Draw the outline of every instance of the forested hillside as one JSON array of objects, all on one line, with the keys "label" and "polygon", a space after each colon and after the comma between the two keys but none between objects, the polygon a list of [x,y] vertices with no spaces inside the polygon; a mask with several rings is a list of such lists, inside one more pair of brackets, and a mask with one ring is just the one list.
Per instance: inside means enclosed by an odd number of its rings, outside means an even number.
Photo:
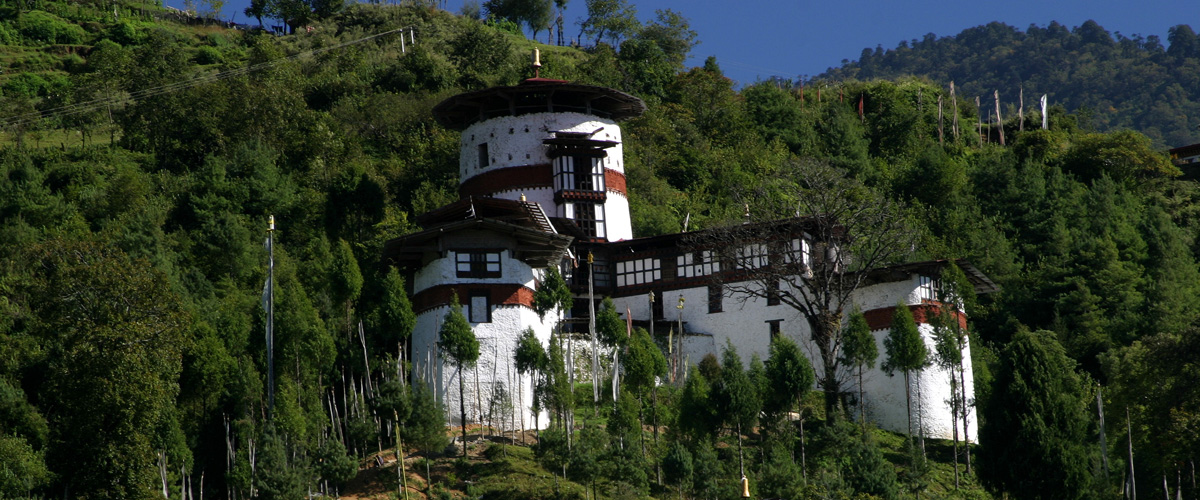
[{"label": "forested hillside", "polygon": [[[422,5],[349,5],[287,36],[173,21],[151,6],[44,0],[0,6],[0,455],[0,497],[150,498],[187,489],[208,498],[298,498],[308,491],[343,492],[360,462],[400,438],[422,461],[407,463],[413,495],[466,493],[488,497],[735,497],[743,467],[756,496],[795,498],[983,497],[1008,491],[1015,498],[1102,498],[1119,496],[1131,446],[1141,493],[1161,495],[1162,479],[1196,499],[1193,461],[1200,446],[1200,391],[1195,383],[1200,352],[1200,189],[1169,163],[1156,144],[1192,136],[1196,125],[1159,126],[1154,138],[1133,131],[1093,132],[1100,116],[1051,108],[1050,130],[1015,130],[976,132],[978,112],[966,91],[950,102],[947,80],[907,79],[859,81],[840,77],[842,92],[765,81],[736,91],[713,59],[700,68],[682,67],[695,37],[680,14],[662,11],[652,23],[599,32],[607,43],[581,49],[534,44],[509,20],[480,21]],[[594,409],[567,386],[559,344],[521,361],[544,383],[538,403],[555,417],[534,451],[497,447],[451,466],[441,454],[447,435],[438,401],[397,373],[396,359],[414,323],[402,278],[379,263],[382,242],[414,230],[413,217],[457,198],[458,135],[434,122],[430,108],[451,94],[532,77],[527,58],[531,47],[541,47],[543,76],[619,88],[647,100],[647,114],[623,124],[626,170],[636,236],[721,225],[789,203],[801,189],[787,173],[801,164],[830,165],[863,188],[900,202],[919,243],[905,259],[966,258],[996,281],[1002,292],[968,301],[980,437],[970,436],[974,469],[962,468],[962,489],[956,492],[950,443],[929,443],[927,455],[903,438],[850,425],[802,393],[812,377],[785,342],[745,372],[735,349],[702,364],[684,387],[651,388],[657,365],[649,336],[631,340],[626,397]],[[268,418],[263,306],[268,215],[275,215],[275,409]],[[1194,52],[1099,40],[1099,45],[1149,60],[1180,58],[1179,70],[1197,65]],[[1096,401],[1104,402],[1107,441],[1102,444]],[[1065,73],[1074,86],[1106,80]],[[522,489],[494,478],[520,472]],[[1005,29],[1013,51],[1028,37]],[[600,324],[623,323],[611,310]],[[594,26],[612,26],[598,10]],[[1076,40],[1054,29],[1044,37]]]},{"label": "forested hillside", "polygon": [[817,78],[835,81],[846,79],[893,79],[905,76],[919,76],[944,85],[953,80],[967,99],[980,95],[986,103],[998,89],[1004,106],[1002,114],[1009,122],[1016,114],[1020,89],[1024,89],[1026,110],[1036,106],[1041,95],[1048,94],[1050,104],[1061,104],[1081,117],[1080,126],[1105,131],[1130,129],[1144,133],[1161,149],[1200,143],[1200,38],[1189,25],[1182,24],[1169,28],[1166,44],[1155,35],[1111,33],[1092,20],[1081,25],[1070,29],[1054,21],[1043,28],[1033,24],[1025,30],[995,22],[965,30],[956,35],[939,37],[932,33],[900,43],[893,49],[864,49],[858,61],[849,61]]}]

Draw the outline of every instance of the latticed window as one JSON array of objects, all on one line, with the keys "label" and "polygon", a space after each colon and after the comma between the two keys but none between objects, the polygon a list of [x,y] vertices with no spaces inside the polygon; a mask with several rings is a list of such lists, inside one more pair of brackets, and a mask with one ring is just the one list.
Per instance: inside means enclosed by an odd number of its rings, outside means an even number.
[{"label": "latticed window", "polygon": [[686,278],[710,275],[720,271],[720,265],[719,261],[712,251],[706,250],[677,256],[676,260],[679,271],[679,278]]},{"label": "latticed window", "polygon": [[476,251],[455,252],[456,273],[458,278],[501,278],[501,263],[500,252]]},{"label": "latticed window", "polygon": [[606,234],[604,220],[604,204],[580,202],[566,205],[568,209],[567,217],[574,220],[584,233],[592,237],[601,238],[605,238]]},{"label": "latticed window", "polygon": [[768,249],[766,244],[750,244],[736,248],[734,257],[736,269],[755,269],[763,267],[768,264]]},{"label": "latticed window", "polygon": [[650,283],[661,279],[661,259],[649,258],[635,260],[618,262],[616,264],[617,278],[617,287]]},{"label": "latticed window", "polygon": [[580,156],[564,156],[556,159],[555,190],[605,191],[603,159],[590,156]]},{"label": "latticed window", "polygon": [[921,275],[919,278],[918,294],[920,299],[933,301],[938,299],[937,292],[940,284],[937,280],[928,276]]},{"label": "latticed window", "polygon": [[810,269],[812,265],[812,246],[809,240],[805,238],[795,238],[790,241],[786,259],[786,262],[790,264],[802,264],[805,269]]}]

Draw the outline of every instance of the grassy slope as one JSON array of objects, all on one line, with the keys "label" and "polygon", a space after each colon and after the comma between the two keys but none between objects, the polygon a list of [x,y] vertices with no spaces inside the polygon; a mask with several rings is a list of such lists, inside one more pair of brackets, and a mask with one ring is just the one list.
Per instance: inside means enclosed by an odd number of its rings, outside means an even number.
[{"label": "grassy slope", "polygon": [[[523,444],[518,436],[516,445],[509,444],[511,436],[480,439],[478,434],[469,435],[468,459],[464,461],[457,457],[434,457],[430,467],[433,485],[432,496],[427,496],[428,488],[423,460],[414,449],[407,450],[406,465],[410,499],[436,498],[448,494],[454,498],[521,499],[585,498],[585,486],[560,477],[561,472],[548,470],[538,463],[532,448]],[[946,440],[927,439],[926,446],[930,467],[926,488],[921,494],[922,499],[992,499],[972,475],[966,474],[965,465],[960,463],[960,483],[956,490],[953,457],[953,442]],[[377,468],[374,456],[365,460],[357,478],[346,487],[343,497],[353,499],[393,499],[399,490],[394,447],[380,454],[386,464]],[[907,458],[904,452],[906,435],[873,429],[874,437],[881,447],[886,459],[895,466],[898,473],[902,478]],[[671,499],[679,497],[679,491],[673,487],[652,486],[653,498]],[[601,480],[596,488],[600,498],[611,498],[611,482]],[[747,457],[757,456],[754,439],[745,439]],[[811,422],[805,426],[812,433],[820,422]],[[730,436],[720,446],[735,446]],[[528,443],[535,443],[533,433],[528,432]],[[809,453],[814,455],[816,451],[810,448]]]}]

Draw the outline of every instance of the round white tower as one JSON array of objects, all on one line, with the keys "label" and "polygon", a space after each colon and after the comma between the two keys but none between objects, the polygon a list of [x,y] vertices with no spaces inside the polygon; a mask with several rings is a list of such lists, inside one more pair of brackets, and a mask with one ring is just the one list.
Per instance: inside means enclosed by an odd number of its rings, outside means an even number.
[{"label": "round white tower", "polygon": [[517,200],[524,196],[527,201],[540,204],[548,216],[569,219],[596,242],[613,241],[633,238],[622,155],[621,131],[616,122],[643,114],[646,105],[638,98],[609,88],[569,83],[565,81],[535,78],[514,86],[493,88],[456,95],[437,105],[432,112],[442,126],[462,131],[460,146],[460,197],[490,197]]}]

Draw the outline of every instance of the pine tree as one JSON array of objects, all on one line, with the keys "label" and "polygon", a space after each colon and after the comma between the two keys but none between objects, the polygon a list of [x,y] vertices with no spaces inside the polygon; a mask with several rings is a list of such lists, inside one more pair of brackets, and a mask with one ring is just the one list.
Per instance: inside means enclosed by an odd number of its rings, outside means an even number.
[{"label": "pine tree", "polygon": [[675,484],[679,491],[680,497],[682,499],[684,491],[688,489],[692,481],[694,469],[692,455],[686,446],[679,442],[673,443],[662,461],[662,466],[666,479],[671,483]]},{"label": "pine tree", "polygon": [[629,342],[624,361],[625,381],[632,395],[636,397],[639,404],[638,418],[639,430],[644,421],[644,412],[640,410],[645,407],[644,397],[649,391],[653,394],[651,409],[655,411],[653,419],[655,443],[657,443],[657,413],[655,409],[657,402],[657,393],[656,378],[665,376],[667,372],[667,365],[666,360],[662,352],[643,328],[636,328]]}]

